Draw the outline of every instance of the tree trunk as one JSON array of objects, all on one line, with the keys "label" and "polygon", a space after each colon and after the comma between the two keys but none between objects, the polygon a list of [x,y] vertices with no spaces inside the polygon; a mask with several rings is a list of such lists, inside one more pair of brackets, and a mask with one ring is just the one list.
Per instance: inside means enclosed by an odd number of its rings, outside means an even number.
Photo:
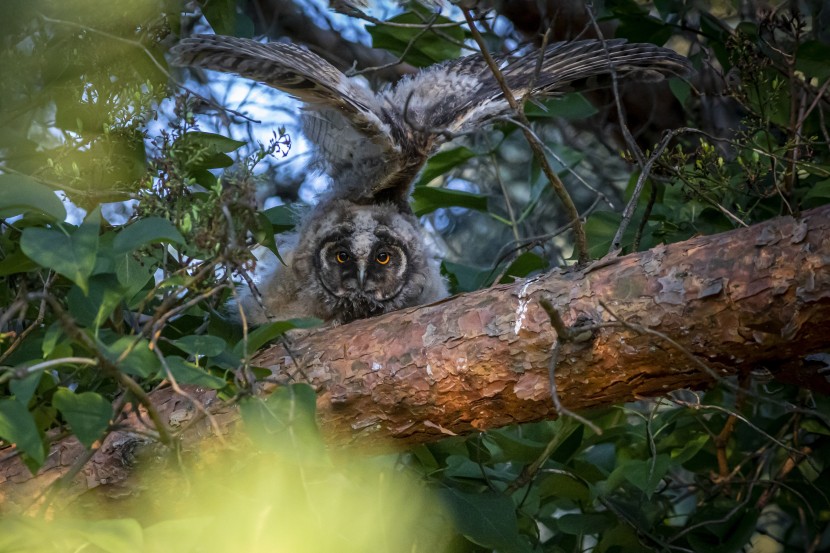
[{"label": "tree trunk", "polygon": [[[410,445],[450,435],[555,417],[548,375],[552,348],[558,337],[540,300],[547,299],[573,336],[561,342],[555,385],[563,406],[575,410],[618,403],[641,397],[662,395],[679,388],[704,386],[718,376],[763,368],[799,384],[828,391],[828,381],[820,375],[827,367],[816,353],[830,349],[830,205],[806,212],[800,219],[782,217],[753,227],[690,240],[623,257],[601,260],[579,269],[557,270],[537,277],[342,326],[312,330],[294,338],[288,349],[275,345],[259,353],[254,364],[272,367],[277,382],[308,380],[318,391],[319,426],[337,441],[373,448],[386,443]],[[25,505],[32,496],[67,471],[84,450],[72,437],[58,442],[37,477],[32,477],[15,456],[0,461],[0,505],[6,510]],[[112,433],[73,481],[73,494],[105,484],[123,491],[134,455],[148,440],[126,431]],[[165,389],[152,394],[163,418],[177,425],[199,413],[188,401]],[[211,431],[203,419],[180,435],[186,450]],[[215,423],[223,429],[238,418],[232,406],[217,409]],[[211,404],[213,391],[189,390],[194,398]],[[142,424],[130,416],[122,424],[135,428]]]}]

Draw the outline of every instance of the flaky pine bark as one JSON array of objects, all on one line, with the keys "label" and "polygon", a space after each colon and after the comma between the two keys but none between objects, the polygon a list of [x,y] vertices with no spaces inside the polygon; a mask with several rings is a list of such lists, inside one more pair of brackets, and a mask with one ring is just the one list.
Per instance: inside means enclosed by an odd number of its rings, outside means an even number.
[{"label": "flaky pine bark", "polygon": [[[576,410],[622,402],[644,396],[659,396],[677,388],[706,386],[715,376],[762,368],[814,388],[828,383],[817,375],[809,354],[830,350],[830,205],[795,218],[783,217],[753,227],[687,241],[628,256],[599,261],[580,269],[554,271],[545,275],[342,326],[311,331],[292,340],[291,357],[281,345],[260,352],[255,364],[272,367],[277,381],[309,381],[318,391],[319,425],[336,440],[370,448],[386,442],[409,445],[449,435],[554,417],[548,374],[552,346],[557,338],[549,315],[539,302],[547,299],[576,338],[562,342],[556,373],[556,388],[564,406]],[[23,506],[45,486],[67,472],[84,450],[71,438],[58,442],[38,476],[33,479],[15,457],[0,462],[0,511]],[[73,494],[106,484],[111,489],[125,483],[137,452],[155,451],[128,431],[111,434],[73,481]],[[152,395],[165,419],[179,425],[199,412],[189,402],[166,389]],[[186,450],[210,433],[210,426],[203,420],[180,435]],[[224,428],[238,419],[232,407],[216,409],[215,425]],[[213,392],[191,390],[194,399],[215,404]],[[123,425],[137,427],[135,418],[126,418]],[[659,332],[677,343],[667,339],[637,327]]]}]

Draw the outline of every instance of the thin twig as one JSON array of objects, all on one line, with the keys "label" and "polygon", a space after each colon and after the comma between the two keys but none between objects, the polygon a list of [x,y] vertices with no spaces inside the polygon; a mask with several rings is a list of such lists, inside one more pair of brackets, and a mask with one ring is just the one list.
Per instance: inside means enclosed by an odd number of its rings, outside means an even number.
[{"label": "thin twig", "polygon": [[67,335],[95,354],[99,366],[105,373],[133,395],[146,410],[159,434],[159,440],[165,445],[171,445],[173,441],[169,431],[148,395],[140,385],[128,375],[122,372],[118,368],[101,350],[93,339],[75,325],[74,321],[55,298],[48,294],[32,294],[32,298],[45,298]]},{"label": "thin twig", "polygon": [[591,2],[586,2],[585,11],[591,22],[597,36],[603,47],[609,67],[610,73],[612,80],[612,90],[618,116],[620,128],[627,145],[634,155],[641,170],[644,170],[644,165],[645,161],[643,153],[632,136],[628,127],[621,99],[616,69],[610,58],[610,53],[607,48],[606,41],[599,25],[595,18],[593,6]]},{"label": "thin twig", "polygon": [[574,335],[570,329],[566,327],[558,312],[548,299],[542,298],[539,302],[541,306],[549,316],[550,321],[556,332],[557,336],[551,351],[551,357],[549,363],[549,373],[551,396],[555,408],[558,414],[568,416],[587,426],[598,435],[602,435],[602,429],[592,422],[584,417],[566,408],[562,405],[556,388],[555,379],[555,372],[558,362],[559,355],[562,343],[574,340]]},{"label": "thin twig", "polygon": [[697,130],[684,127],[668,131],[666,131],[658,146],[652,153],[648,160],[641,166],[641,171],[630,199],[623,211],[621,222],[612,240],[608,255],[616,255],[622,250],[621,244],[624,234],[630,223],[639,200],[640,196],[654,164],[664,151],[673,138],[683,133],[696,131]]},{"label": "thin twig", "polygon": [[[532,134],[523,129],[524,134],[536,159],[564,207],[573,224],[574,241],[578,262],[583,263],[587,262],[589,258],[587,243],[584,227],[579,219],[579,213],[573,201],[559,178],[553,170],[545,155],[542,147]],[[504,97],[514,112],[517,119],[529,128],[530,124],[505,79],[503,74],[490,54],[485,41],[476,27],[469,9],[461,8],[474,40],[478,44],[480,52],[502,90]]]}]

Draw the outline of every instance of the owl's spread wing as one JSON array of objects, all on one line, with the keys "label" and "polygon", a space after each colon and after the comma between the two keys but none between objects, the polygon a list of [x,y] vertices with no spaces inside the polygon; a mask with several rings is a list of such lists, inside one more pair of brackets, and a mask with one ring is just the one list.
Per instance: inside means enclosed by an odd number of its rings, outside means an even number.
[{"label": "owl's spread wing", "polygon": [[238,75],[255,80],[295,96],[306,104],[303,122],[305,134],[316,146],[315,154],[330,175],[348,186],[350,193],[369,194],[366,183],[378,180],[384,164],[394,162],[399,156],[399,147],[394,141],[388,124],[383,122],[375,95],[349,78],[325,60],[304,48],[288,43],[259,43],[248,39],[214,35],[195,35],[181,41],[171,49],[174,64],[199,67]]},{"label": "owl's spread wing", "polygon": [[[405,209],[411,185],[420,169],[437,146],[449,136],[473,131],[511,112],[502,90],[481,55],[477,54],[428,68],[375,95],[357,84],[320,57],[300,47],[286,43],[260,43],[247,39],[210,35],[198,35],[183,40],[172,49],[175,63],[239,74],[292,94],[306,103],[309,109],[304,118],[304,132],[317,147],[317,155],[335,182],[333,196],[361,203],[393,202]],[[584,90],[607,85],[613,73],[622,78],[656,79],[666,75],[687,75],[690,71],[689,61],[671,50],[649,44],[629,44],[623,39],[603,41],[596,40],[556,43],[547,47],[537,72],[539,52],[516,58],[499,57],[495,58],[511,90],[517,98],[559,95],[572,90]]]},{"label": "owl's spread wing", "polygon": [[[555,43],[547,47],[537,75],[538,51],[518,58],[495,57],[497,62],[514,96],[518,99],[560,95],[568,91],[593,89],[610,84],[612,71],[622,79],[656,80],[668,75],[686,76],[690,71],[689,61],[672,50],[649,44],[629,44],[623,39],[602,41],[594,40]],[[443,130],[451,134],[466,133],[477,129],[495,118],[509,113],[510,108],[499,85],[481,56],[476,54],[442,65],[430,68],[403,82],[387,93],[388,103],[408,108],[406,120],[417,121],[420,128]]]}]

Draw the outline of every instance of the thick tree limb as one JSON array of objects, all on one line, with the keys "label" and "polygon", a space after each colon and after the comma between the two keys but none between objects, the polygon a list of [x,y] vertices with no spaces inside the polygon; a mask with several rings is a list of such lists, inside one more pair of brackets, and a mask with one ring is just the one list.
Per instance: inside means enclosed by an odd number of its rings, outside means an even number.
[{"label": "thick tree limb", "polygon": [[[294,352],[315,386],[322,392],[319,402],[321,426],[331,434],[364,444],[393,437],[409,445],[441,436],[554,417],[547,366],[556,334],[539,300],[546,297],[569,328],[613,322],[615,318],[600,305],[604,303],[622,320],[666,334],[720,375],[764,367],[774,371],[784,364],[789,379],[807,378],[807,371],[800,371],[806,355],[830,348],[830,206],[809,212],[801,219],[781,218],[749,228],[658,247],[643,253],[601,260],[579,270],[555,271],[530,280],[480,291],[433,305],[419,307],[313,334],[298,341]],[[574,410],[622,402],[645,396],[659,396],[677,388],[701,386],[713,379],[680,350],[661,339],[620,326],[604,326],[591,337],[562,343],[557,371],[557,392],[564,406]],[[293,373],[292,363],[277,346],[259,356],[260,363]]]},{"label": "thick tree limb", "polygon": [[[805,213],[801,219],[779,218],[753,227],[687,241],[620,258],[605,259],[578,270],[562,271],[343,326],[316,330],[295,338],[292,349],[297,366],[280,345],[261,352],[256,362],[273,367],[278,381],[300,380],[303,373],[319,391],[320,426],[336,440],[369,447],[390,441],[412,444],[456,434],[556,416],[550,397],[548,364],[556,333],[539,300],[547,299],[573,333],[571,339],[561,342],[556,384],[563,406],[575,410],[622,402],[644,396],[658,396],[678,388],[703,386],[717,375],[764,368],[808,386],[829,388],[826,380],[810,370],[809,356],[830,348],[830,205]],[[4,512],[25,506],[44,487],[66,472],[84,449],[72,438],[57,443],[39,476],[32,478],[16,457],[0,460],[0,504]],[[123,490],[137,452],[158,453],[129,430],[112,434],[73,481],[73,494],[108,484],[111,496]],[[180,424],[198,411],[167,389],[151,394],[162,417]],[[652,334],[619,325],[603,304],[624,321],[666,334],[683,347],[683,351]],[[185,450],[211,431],[200,422],[182,435]],[[237,418],[232,408],[218,409],[219,426],[230,426]],[[192,396],[215,404],[212,392],[191,389]],[[142,428],[134,417],[122,422],[128,428]],[[706,373],[690,356],[707,364],[716,373]]]}]

